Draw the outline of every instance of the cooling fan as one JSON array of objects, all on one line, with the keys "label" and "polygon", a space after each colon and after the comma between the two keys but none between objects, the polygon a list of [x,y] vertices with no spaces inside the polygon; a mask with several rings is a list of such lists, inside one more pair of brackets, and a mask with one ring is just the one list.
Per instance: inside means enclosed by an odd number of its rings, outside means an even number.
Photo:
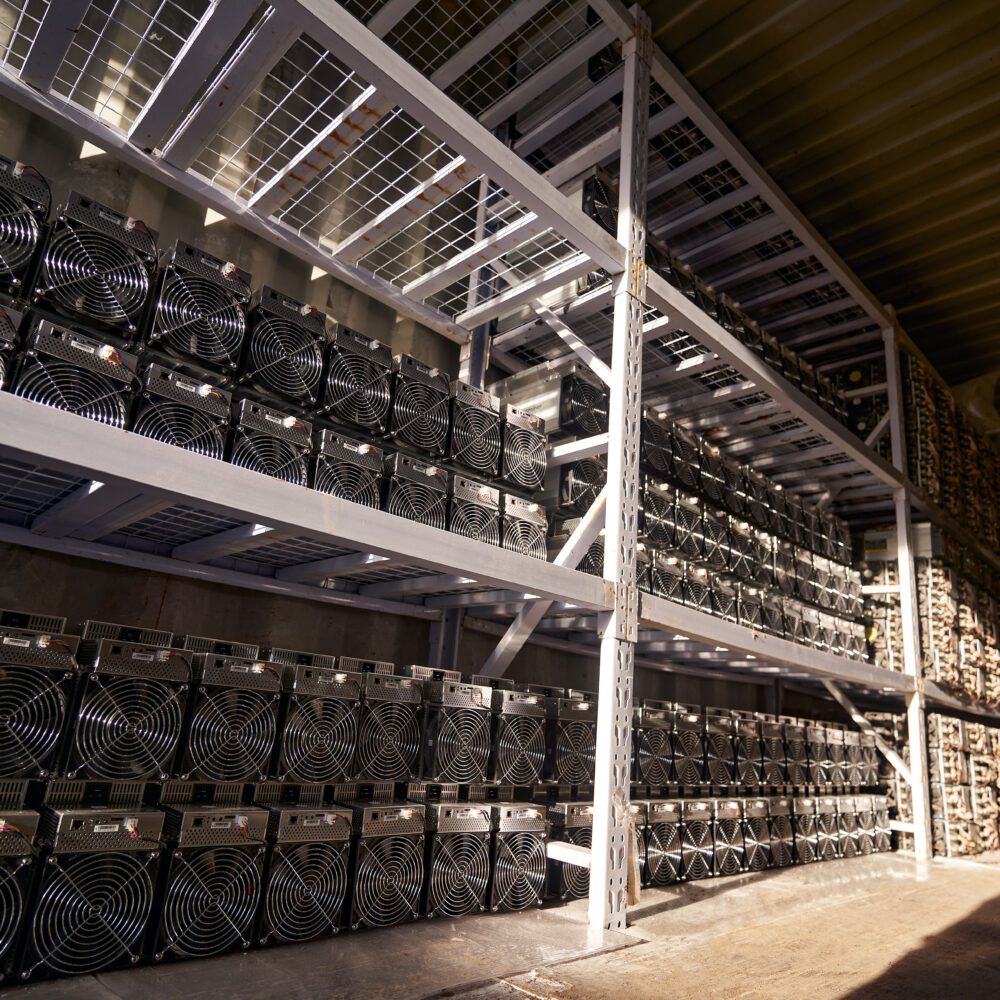
[{"label": "cooling fan", "polygon": [[693,723],[685,729],[680,724],[673,735],[673,756],[674,770],[678,781],[688,787],[697,786],[705,782],[705,750],[703,734],[699,723]]},{"label": "cooling fan", "polygon": [[227,375],[237,368],[246,333],[246,311],[250,293],[251,276],[230,262],[226,262],[178,240],[163,273],[155,313],[147,342],[182,358],[192,358]]},{"label": "cooling fan", "polygon": [[567,698],[557,698],[554,703],[551,740],[552,762],[551,777],[561,783],[575,785],[592,783],[594,779],[596,756],[596,705]]},{"label": "cooling fan", "polygon": [[682,846],[680,829],[680,807],[675,803],[651,802],[649,806],[649,817],[646,850],[646,883],[651,886],[664,886],[677,881],[680,877],[682,862]]},{"label": "cooling fan", "polygon": [[543,560],[547,559],[547,546],[546,537],[547,519],[544,510],[537,504],[511,494],[504,494],[502,498],[502,515],[501,532],[502,546],[506,549]]},{"label": "cooling fan", "polygon": [[497,834],[493,872],[492,907],[494,911],[518,911],[541,902],[544,890],[547,865],[544,837],[538,833],[521,831]]},{"label": "cooling fan", "polygon": [[685,819],[682,827],[681,838],[681,866],[685,878],[691,880],[701,879],[711,876],[714,851],[711,824],[707,817],[708,809],[704,820]]},{"label": "cooling fan", "polygon": [[375,781],[405,781],[415,777],[418,769],[422,744],[422,688],[419,680],[368,674],[365,678],[365,689],[359,733],[356,764],[359,779]]},{"label": "cooling fan", "polygon": [[128,218],[79,194],[72,193],[53,228],[44,252],[35,290],[36,298],[49,302],[62,311],[108,327],[135,332],[151,290],[151,277],[156,255],[156,235],[140,221]]},{"label": "cooling fan", "polygon": [[654,553],[651,564],[650,573],[651,592],[666,599],[682,604],[683,598],[684,572],[679,560],[674,557],[660,553]]},{"label": "cooling fan", "polygon": [[0,390],[6,387],[13,372],[17,357],[15,349],[18,339],[18,331],[22,318],[20,313],[10,308],[0,306]]},{"label": "cooling fan", "polygon": [[636,743],[635,750],[637,779],[643,783],[654,786],[668,785],[673,779],[673,755],[669,733],[666,728],[653,728],[644,726],[636,730]]},{"label": "cooling fan", "polygon": [[703,540],[702,521],[702,510],[691,500],[678,500],[675,506],[675,538],[674,543],[678,552],[692,559],[700,559],[702,555]]},{"label": "cooling fan", "polygon": [[[28,884],[31,875],[30,856],[0,858],[0,961],[2,961],[16,939],[24,918]],[[30,850],[30,838],[27,844],[20,845],[20,854]]]},{"label": "cooling fan", "polygon": [[862,855],[868,855],[876,852],[876,822],[871,799],[867,797],[856,798],[857,818],[857,843],[858,853]]},{"label": "cooling fan", "polygon": [[136,357],[41,319],[27,339],[25,357],[12,390],[15,394],[39,403],[65,410],[80,416],[121,428],[125,425],[134,381],[137,362]]},{"label": "cooling fan", "polygon": [[885,796],[876,796],[873,801],[874,823],[874,848],[876,852],[886,852],[892,849],[891,831],[888,810],[888,803]]},{"label": "cooling fan", "polygon": [[730,719],[710,716],[707,723],[707,731],[705,737],[705,754],[708,780],[712,785],[727,786],[733,783],[735,774],[735,757]]},{"label": "cooling fan", "polygon": [[759,731],[755,722],[739,719],[735,723],[734,745],[735,759],[735,775],[736,783],[745,788],[758,788],[763,781],[763,755]]},{"label": "cooling fan", "polygon": [[313,489],[370,507],[380,508],[383,484],[382,468],[384,457],[380,449],[371,444],[354,440],[328,429],[323,429],[319,436],[313,476]]},{"label": "cooling fan", "polygon": [[559,505],[566,510],[581,515],[586,514],[597,498],[607,481],[607,470],[602,461],[595,458],[580,459],[561,467],[559,471]]},{"label": "cooling fan", "polygon": [[688,489],[697,490],[700,484],[700,460],[701,450],[698,440],[694,435],[675,423],[671,428],[671,434],[673,465],[673,475],[679,484]]},{"label": "cooling fan", "polygon": [[442,529],[446,529],[448,506],[446,473],[438,467],[425,464],[406,455],[396,454],[387,459],[386,468],[390,475],[386,493],[384,509],[389,513]]},{"label": "cooling fan", "polygon": [[26,932],[26,953],[22,962],[21,979],[27,979],[38,973],[69,975],[93,973],[116,965],[137,963],[141,953],[141,939],[152,911],[157,852],[141,855],[120,851],[51,856],[47,858],[33,911]]},{"label": "cooling fan", "polygon": [[770,808],[771,813],[770,824],[770,856],[775,867],[787,867],[793,863],[793,855],[794,835],[790,818],[787,811],[787,801],[780,812],[776,812],[774,802]]},{"label": "cooling fan", "polygon": [[431,780],[469,784],[483,782],[486,776],[491,746],[489,712],[470,708],[442,708],[436,718],[436,730],[433,742],[433,759]]},{"label": "cooling fan", "polygon": [[51,196],[48,184],[33,167],[0,157],[0,279],[14,295],[21,289],[39,245],[43,225],[50,206]]},{"label": "cooling fan", "polygon": [[773,722],[763,722],[761,726],[763,762],[763,783],[772,786],[782,786],[786,784],[787,774],[783,726]]},{"label": "cooling fan", "polygon": [[286,718],[283,726],[278,770],[280,779],[314,783],[320,783],[349,780],[353,777],[358,735],[361,680],[350,674],[317,669],[303,665],[296,668]]},{"label": "cooling fan", "polygon": [[253,295],[251,325],[240,368],[240,379],[267,393],[273,393],[309,407],[317,402],[323,370],[325,339],[325,315],[266,286]]},{"label": "cooling fan", "polygon": [[716,805],[716,819],[714,825],[714,871],[716,875],[734,875],[744,870],[745,860],[745,847],[741,820],[741,808],[738,802],[726,802],[718,801]]},{"label": "cooling fan", "polygon": [[456,474],[452,476],[449,504],[448,527],[451,532],[488,544],[499,546],[501,541],[500,508],[499,489],[485,484],[474,482]]},{"label": "cooling fan", "polygon": [[[582,208],[584,213],[596,221],[609,233],[617,235],[618,213],[618,196],[608,183],[595,175],[590,175],[584,182],[582,193]],[[596,58],[600,59],[602,54],[600,52]]]},{"label": "cooling fan", "polygon": [[808,754],[805,728],[797,725],[785,725],[785,740],[787,771],[787,779],[790,784],[801,787],[807,784],[809,779]]},{"label": "cooling fan", "polygon": [[323,411],[330,413],[340,420],[376,433],[383,433],[388,426],[392,396],[391,377],[392,355],[387,346],[344,327],[339,327],[336,333],[336,342],[330,348],[322,402]]},{"label": "cooling fan", "polygon": [[560,427],[564,430],[574,431],[585,437],[593,436],[607,432],[609,405],[608,395],[604,388],[576,374],[564,376],[561,388],[560,405]]},{"label": "cooling fan", "polygon": [[817,819],[817,857],[823,861],[835,859],[838,855],[838,847],[840,843],[838,820],[835,811],[835,806],[831,804],[828,811],[821,811]]},{"label": "cooling fan", "polygon": [[277,844],[273,850],[261,915],[270,930],[262,943],[272,940],[283,943],[307,941],[337,931],[348,887],[348,845],[347,841],[340,843],[313,842],[290,845]]},{"label": "cooling fan", "polygon": [[529,692],[495,689],[492,702],[496,713],[496,730],[493,740],[492,778],[499,783],[526,786],[540,782],[546,755],[546,729],[545,710],[540,698]]},{"label": "cooling fan", "polygon": [[815,808],[814,801],[809,799],[795,799],[794,804],[795,809],[794,822],[794,837],[796,860],[798,864],[808,864],[817,860],[818,821],[814,812]]},{"label": "cooling fan", "polygon": [[450,460],[463,467],[484,476],[492,478],[498,474],[502,445],[499,398],[473,386],[457,381],[450,385],[450,429],[448,455]]},{"label": "cooling fan", "polygon": [[490,875],[490,837],[488,833],[456,832],[436,835],[432,848],[427,897],[428,916],[454,918],[483,911]]},{"label": "cooling fan", "polygon": [[308,482],[308,452],[311,442],[311,425],[305,421],[243,398],[237,411],[237,419],[231,439],[229,460],[232,464],[297,485],[306,486]]},{"label": "cooling fan", "polygon": [[746,817],[744,821],[743,833],[746,867],[749,871],[763,871],[770,865],[770,833],[768,823],[766,801],[756,803],[747,803],[745,810]]},{"label": "cooling fan", "polygon": [[671,475],[673,471],[673,456],[671,432],[668,424],[651,411],[647,411],[643,413],[640,431],[640,467],[649,474],[662,479]]},{"label": "cooling fan", "polygon": [[859,852],[859,833],[857,817],[855,810],[854,800],[848,797],[839,799],[837,816],[839,856],[846,858],[852,858],[857,856]]},{"label": "cooling fan", "polygon": [[160,960],[169,952],[184,958],[205,957],[222,953],[236,947],[249,947],[253,919],[261,896],[260,849],[248,849],[232,846],[220,846],[199,850],[175,851],[169,879],[163,899],[159,941],[155,959]]},{"label": "cooling fan", "polygon": [[393,397],[389,430],[394,439],[419,450],[430,457],[445,454],[449,426],[449,380],[439,369],[429,367],[407,355],[397,355],[393,362]]},{"label": "cooling fan", "polygon": [[422,837],[387,836],[360,840],[354,882],[354,901],[355,919],[352,926],[387,927],[418,917],[418,907],[424,876]]},{"label": "cooling fan", "polygon": [[668,484],[647,478],[642,487],[641,498],[641,534],[649,545],[662,548],[673,548],[676,543],[676,512],[675,494]]},{"label": "cooling fan", "polygon": [[[589,893],[590,873],[589,868],[563,863],[560,867],[561,893],[563,899],[579,899],[584,897]],[[558,838],[574,845],[590,849],[592,845],[592,830],[588,827],[573,827],[564,829]]]},{"label": "cooling fan", "polygon": [[541,419],[534,414],[503,404],[502,411],[502,436],[501,477],[510,484],[529,492],[535,491],[542,485],[547,467],[546,442]]}]

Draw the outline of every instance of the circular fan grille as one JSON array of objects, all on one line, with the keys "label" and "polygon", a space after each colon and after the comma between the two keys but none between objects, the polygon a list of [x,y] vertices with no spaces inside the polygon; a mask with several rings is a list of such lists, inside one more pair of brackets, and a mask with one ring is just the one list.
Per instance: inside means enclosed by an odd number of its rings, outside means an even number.
[{"label": "circular fan grille", "polygon": [[130,853],[117,852],[69,856],[47,865],[31,925],[31,942],[40,964],[59,974],[91,973],[107,967],[126,957],[138,958],[136,947],[149,917],[153,899],[153,885],[143,860]]},{"label": "circular fan grille", "polygon": [[599,538],[590,545],[580,561],[577,568],[582,572],[596,576],[603,576],[604,568],[604,543],[602,538]]},{"label": "circular fan grille", "polygon": [[292,701],[290,712],[282,732],[282,768],[290,778],[297,781],[317,783],[348,779],[353,776],[353,767],[358,735],[357,715],[354,706],[347,702],[331,699],[311,698]]},{"label": "circular fan grille", "polygon": [[704,747],[700,733],[690,730],[684,730],[674,734],[673,740],[674,750],[674,768],[677,778],[682,784],[689,786],[701,784],[705,780],[704,761]]},{"label": "circular fan grille", "polygon": [[858,853],[858,838],[856,817],[852,814],[840,814],[838,823],[839,835],[838,842],[841,857],[850,858],[855,857]]},{"label": "circular fan grille", "polygon": [[577,429],[585,436],[595,435],[608,431],[608,398],[603,390],[586,382],[569,377],[563,391],[563,420]]},{"label": "circular fan grille", "polygon": [[323,362],[322,344],[315,335],[296,324],[277,317],[269,316],[257,319],[249,338],[245,375],[268,389],[308,403],[315,402],[319,389]]},{"label": "circular fan grille", "polygon": [[485,778],[490,749],[490,712],[471,709],[449,709],[441,713],[435,748],[435,780],[463,783],[482,782]]},{"label": "circular fan grille", "polygon": [[282,942],[306,941],[335,930],[339,923],[348,883],[345,847],[316,841],[274,851],[275,860],[268,880],[263,913],[270,928],[269,935]]},{"label": "circular fan grille", "polygon": [[131,428],[136,433],[220,460],[224,457],[225,433],[219,422],[204,412],[174,402],[160,400],[146,403],[136,416]]},{"label": "circular fan grille", "polygon": [[335,351],[331,356],[329,369],[326,380],[325,403],[332,413],[341,419],[372,430],[385,430],[391,402],[390,376],[386,369],[358,355]]},{"label": "circular fan grille", "polygon": [[76,722],[74,737],[74,763],[69,778],[85,768],[87,775],[112,780],[136,780],[147,777],[165,777],[180,736],[183,713],[182,693],[164,683],[153,679],[91,675]]},{"label": "circular fan grille", "polygon": [[274,704],[271,698],[253,690],[235,689],[203,690],[199,696],[189,729],[187,751],[193,770],[214,781],[236,781],[263,777],[276,734]]},{"label": "circular fan grille", "polygon": [[673,546],[675,539],[675,518],[673,498],[655,489],[647,488],[643,491],[642,517],[643,531],[650,543],[657,546]]},{"label": "circular fan grille", "polygon": [[822,814],[817,819],[817,851],[822,861],[837,858],[840,838],[836,815],[831,814]]},{"label": "circular fan grille", "polygon": [[663,729],[642,729],[637,732],[637,744],[636,749],[638,776],[639,780],[650,785],[663,785],[671,782],[672,766],[672,751],[668,732]]},{"label": "circular fan grille", "polygon": [[663,886],[676,881],[679,877],[681,862],[681,839],[678,824],[655,823],[650,825],[646,856],[646,867],[648,883],[653,886]]},{"label": "circular fan grille", "polygon": [[796,816],[794,825],[795,833],[795,847],[797,862],[802,863],[811,863],[817,860],[816,848],[817,830],[816,818],[811,816]]},{"label": "circular fan grille", "polygon": [[159,335],[167,346],[173,350],[194,356],[208,362],[233,368],[237,363],[245,335],[246,325],[244,311],[239,302],[222,287],[196,275],[175,273],[167,278],[160,293],[154,335]]},{"label": "circular fan grille", "polygon": [[792,865],[794,837],[789,816],[773,816],[770,821],[770,851],[772,861],[775,867],[784,867]]},{"label": "circular fan grille", "polygon": [[571,784],[591,783],[594,779],[596,750],[595,745],[595,733],[593,724],[577,720],[563,720],[558,723],[555,750],[555,763],[559,781]]},{"label": "circular fan grille", "polygon": [[808,770],[807,751],[805,742],[800,740],[787,740],[786,745],[788,780],[791,784],[799,786],[807,784],[808,779]]},{"label": "circular fan grille", "polygon": [[489,508],[469,501],[454,501],[451,508],[449,531],[493,545],[500,545],[500,528],[498,514]]},{"label": "circular fan grille", "polygon": [[771,785],[784,785],[787,777],[785,762],[785,754],[783,741],[779,738],[773,737],[762,739],[765,783]]},{"label": "circular fan grille", "polygon": [[682,601],[683,579],[680,573],[669,572],[654,564],[651,573],[652,592],[664,598],[678,602]]},{"label": "circular fan grille", "polygon": [[57,746],[67,708],[65,692],[58,686],[55,676],[44,671],[17,664],[0,664],[0,777],[45,776],[49,767],[49,759]]},{"label": "circular fan grille", "polygon": [[528,785],[536,783],[540,778],[545,755],[544,723],[542,719],[522,716],[504,716],[500,718],[496,747],[496,761],[497,779],[502,782],[518,785]]},{"label": "circular fan grille", "polygon": [[[561,863],[562,894],[564,898],[578,899],[587,895],[589,890],[590,876],[589,869],[580,866]],[[565,829],[565,838],[569,843],[588,848],[592,847],[592,831],[588,827]]]},{"label": "circular fan grille", "polygon": [[428,915],[436,916],[457,917],[482,910],[485,906],[485,898],[490,872],[490,837],[471,833],[455,833],[438,837],[435,842],[428,893]]},{"label": "circular fan grille", "polygon": [[702,460],[700,479],[700,486],[706,497],[718,504],[724,503],[725,497],[725,489],[721,464],[717,459],[705,456]]},{"label": "circular fan grille", "polygon": [[506,517],[503,524],[502,543],[504,548],[526,555],[543,560],[547,558],[547,547],[543,528],[530,522],[510,517]]},{"label": "circular fan grille", "polygon": [[702,879],[711,874],[714,851],[709,823],[701,821],[693,821],[684,823],[682,831],[682,866],[685,877],[689,879]]},{"label": "circular fan grille", "polygon": [[534,834],[522,832],[498,835],[495,861],[493,894],[494,909],[521,910],[540,901],[545,878],[547,864],[544,840]]},{"label": "circular fan grille", "polygon": [[378,508],[380,504],[380,478],[377,472],[348,463],[336,462],[321,456],[317,462],[314,485],[316,490],[371,507]]},{"label": "circular fan grille", "polygon": [[306,458],[302,452],[289,443],[266,434],[249,431],[240,431],[235,440],[231,460],[232,464],[288,482],[303,486],[307,485],[308,475]]},{"label": "circular fan grille", "polygon": [[762,817],[753,817],[746,820],[743,836],[745,848],[746,863],[749,870],[756,871],[764,870],[768,864],[770,849],[770,835],[766,818]]},{"label": "circular fan grille", "polygon": [[41,361],[36,358],[25,364],[14,389],[15,394],[36,402],[62,409],[97,421],[123,428],[126,416],[126,405],[123,398],[125,387],[120,383],[107,378],[98,373],[52,358]]},{"label": "circular fan grille", "polygon": [[694,558],[700,557],[702,548],[700,539],[701,517],[699,511],[679,505],[676,510],[676,545],[684,554]]},{"label": "circular fan grille", "polygon": [[874,844],[876,852],[881,852],[890,851],[892,847],[888,816],[883,812],[878,812],[875,818],[875,839]]},{"label": "circular fan grille", "polygon": [[503,446],[505,478],[529,491],[533,491],[541,486],[547,466],[545,451],[545,438],[527,429],[506,424],[503,436]]},{"label": "circular fan grille", "polygon": [[50,295],[61,305],[73,311],[103,322],[131,327],[146,300],[150,288],[149,272],[140,255],[130,247],[100,232],[66,225],[55,233],[44,255],[41,291]]},{"label": "circular fan grille", "polygon": [[355,881],[355,911],[360,922],[373,927],[391,926],[416,916],[423,879],[424,870],[422,849],[416,841],[400,837],[386,837],[373,841],[362,841]]},{"label": "circular fan grille", "polygon": [[827,783],[827,767],[825,762],[827,754],[826,743],[810,742],[808,746],[808,767],[810,783],[819,785]]},{"label": "circular fan grille", "polygon": [[449,423],[447,397],[432,386],[400,377],[396,380],[393,404],[393,434],[399,439],[428,453],[435,454],[443,451],[447,436]]},{"label": "circular fan grille", "polygon": [[652,473],[656,475],[665,476],[670,473],[672,462],[671,436],[665,421],[647,418],[643,420],[641,430],[641,451],[642,463]]},{"label": "circular fan grille", "polygon": [[38,243],[40,232],[38,217],[31,210],[25,201],[16,194],[6,189],[0,189],[0,274],[6,279],[19,279],[22,272],[29,263]]},{"label": "circular fan grille", "polygon": [[261,880],[254,856],[236,847],[216,847],[191,853],[181,852],[175,856],[174,867],[163,903],[161,931],[165,947],[184,957],[202,957],[220,953],[236,945],[247,946],[253,919],[261,893]]},{"label": "circular fan grille", "polygon": [[739,821],[735,819],[721,819],[715,823],[715,874],[720,875],[734,875],[743,869],[744,847],[743,835]]},{"label": "circular fan grille", "polygon": [[494,474],[497,470],[501,449],[500,424],[496,416],[474,407],[456,404],[452,415],[451,438],[451,455],[454,460],[469,468],[488,475]]},{"label": "circular fan grille", "polygon": [[737,736],[734,741],[737,783],[745,787],[757,787],[761,782],[761,772],[762,768],[761,751],[759,740],[753,736]]},{"label": "circular fan grille", "polygon": [[722,733],[708,733],[706,741],[706,756],[709,780],[711,784],[724,785],[732,784],[734,773],[734,752],[731,738]]},{"label": "circular fan grille", "polygon": [[358,770],[360,776],[376,780],[404,780],[414,776],[420,748],[421,729],[416,707],[394,702],[376,702],[366,706],[360,730],[358,749]]},{"label": "circular fan grille", "polygon": [[584,514],[588,511],[605,485],[607,477],[606,470],[602,464],[592,459],[581,459],[566,467],[562,480],[561,501],[563,505],[578,513]]},{"label": "circular fan grille", "polygon": [[875,837],[874,820],[871,813],[865,813],[858,816],[858,849],[860,854],[867,855],[874,853],[875,849]]},{"label": "circular fan grille", "polygon": [[442,529],[446,528],[446,502],[444,494],[421,485],[400,480],[395,480],[389,489],[385,508],[387,512]]},{"label": "circular fan grille", "polygon": [[4,955],[11,945],[20,926],[24,908],[24,896],[17,874],[21,864],[17,859],[0,862],[0,958]]}]

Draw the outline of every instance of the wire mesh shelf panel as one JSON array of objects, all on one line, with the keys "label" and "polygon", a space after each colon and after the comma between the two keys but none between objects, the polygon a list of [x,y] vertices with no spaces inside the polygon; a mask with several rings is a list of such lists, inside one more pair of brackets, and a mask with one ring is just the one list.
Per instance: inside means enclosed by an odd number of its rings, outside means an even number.
[{"label": "wire mesh shelf panel", "polygon": [[22,527],[29,525],[34,518],[43,513],[84,485],[87,481],[80,478],[4,458],[0,463],[0,521]]}]

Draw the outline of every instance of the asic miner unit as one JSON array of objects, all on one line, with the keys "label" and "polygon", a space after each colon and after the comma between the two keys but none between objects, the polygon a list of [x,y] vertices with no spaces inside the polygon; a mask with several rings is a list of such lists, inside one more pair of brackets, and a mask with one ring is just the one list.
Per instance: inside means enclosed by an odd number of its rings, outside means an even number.
[{"label": "asic miner unit", "polygon": [[383,486],[383,466],[384,456],[381,449],[369,443],[355,440],[325,427],[320,431],[316,441],[316,452],[313,471],[313,489],[376,509],[380,508]]},{"label": "asic miner unit", "polygon": [[308,485],[308,463],[311,447],[312,425],[292,414],[277,410],[249,399],[241,399],[235,410],[235,419],[229,451],[229,460],[232,464],[297,485],[304,486]]},{"label": "asic miner unit", "polygon": [[339,326],[334,344],[330,347],[321,405],[321,411],[340,421],[376,434],[383,434],[388,429],[392,396],[392,353],[386,345],[347,328]]},{"label": "asic miner unit", "polygon": [[[570,802],[556,802],[548,807],[548,818],[551,825],[551,835],[553,840],[563,841],[582,847],[590,848],[592,844],[593,804],[588,802]],[[589,868],[550,859],[549,883],[551,892],[564,900],[582,898],[588,894],[590,881]]]},{"label": "asic miner unit", "polygon": [[491,708],[493,689],[468,683],[463,679],[427,680],[424,686],[426,716],[422,778],[434,782],[480,784],[486,780],[491,750]]},{"label": "asic miner unit", "polygon": [[384,506],[387,512],[442,529],[447,528],[448,501],[447,474],[443,469],[402,454],[396,454],[386,458],[385,469],[387,477]]},{"label": "asic miner unit", "polygon": [[0,216],[3,220],[3,226],[0,230],[0,288],[13,295],[20,296],[40,243],[51,200],[50,186],[36,169],[25,164],[0,157]]},{"label": "asic miner unit", "polygon": [[545,895],[547,867],[546,842],[546,823],[540,808],[532,804],[522,803],[500,803],[492,806],[494,829],[493,877],[490,896],[491,909],[495,912],[522,910],[534,905],[541,905]]},{"label": "asic miner unit", "polygon": [[496,727],[493,738],[491,764],[491,778],[502,784],[527,786],[537,784],[541,779],[546,756],[546,710],[544,697],[528,691],[511,690],[498,687],[492,691],[492,705],[496,718]]},{"label": "asic miner unit", "polygon": [[500,469],[501,478],[516,489],[531,493],[539,489],[544,479],[547,466],[546,439],[541,418],[525,410],[521,410],[504,402],[501,409],[502,423],[502,449]]},{"label": "asic miner unit", "polygon": [[446,375],[437,368],[432,368],[407,355],[397,355],[393,361],[393,394],[389,433],[395,441],[413,448],[428,456],[440,456],[446,453],[449,425],[449,396],[450,384]]},{"label": "asic miner unit", "polygon": [[502,448],[500,406],[499,398],[490,393],[456,380],[450,386],[450,431],[448,449],[448,457],[450,461],[475,474],[492,479],[498,474]]},{"label": "asic miner unit", "polygon": [[24,808],[23,800],[27,789],[27,782],[9,782],[9,791],[3,798],[4,817],[0,825],[0,982],[3,978],[29,907],[36,866],[33,847],[37,834],[40,817],[37,811]]},{"label": "asic miner unit", "polygon": [[357,777],[363,781],[409,781],[417,776],[422,746],[423,693],[421,681],[417,679],[369,673],[365,677],[364,699],[362,708],[356,765]]},{"label": "asic miner unit", "polygon": [[442,794],[442,801],[425,803],[428,837],[427,869],[429,873],[424,911],[427,916],[452,918],[484,911],[489,903],[487,895],[491,871],[491,843],[492,817],[489,805],[472,802],[447,801]]},{"label": "asic miner unit", "polygon": [[501,496],[501,532],[502,546],[506,549],[543,560],[547,558],[547,544],[546,540],[547,520],[544,510],[536,503],[507,493]]},{"label": "asic miner unit", "polygon": [[646,861],[646,885],[659,887],[676,882],[681,877],[682,855],[681,827],[682,819],[682,805],[680,801],[662,800],[650,800],[646,803],[647,817]]}]

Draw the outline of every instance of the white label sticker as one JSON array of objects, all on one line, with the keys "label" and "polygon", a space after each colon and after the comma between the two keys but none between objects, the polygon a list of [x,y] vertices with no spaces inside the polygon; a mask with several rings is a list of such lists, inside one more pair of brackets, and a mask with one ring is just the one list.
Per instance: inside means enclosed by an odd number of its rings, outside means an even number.
[{"label": "white label sticker", "polygon": [[30,640],[26,639],[7,636],[9,637],[4,637],[3,641],[4,645],[14,646],[24,648],[28,648],[30,645]]},{"label": "white label sticker", "polygon": [[231,829],[232,825],[232,821],[213,821],[210,825],[211,829],[215,830],[218,829]]},{"label": "white label sticker", "polygon": [[76,340],[70,340],[69,343],[72,348],[82,352],[87,353],[92,355],[96,353],[96,347]]},{"label": "white label sticker", "polygon": [[316,826],[320,825],[321,821],[319,817],[304,818],[301,825],[308,826]]},{"label": "white label sticker", "polygon": [[183,382],[178,380],[174,383],[177,388],[182,389],[191,393],[195,393],[198,392],[199,387],[194,384]]},{"label": "white label sticker", "polygon": [[229,668],[230,672],[249,673],[249,666],[244,664],[231,664]]},{"label": "white label sticker", "polygon": [[119,824],[105,823],[107,824],[95,824],[92,831],[96,834],[100,834],[117,833],[119,830]]},{"label": "white label sticker", "polygon": [[263,414],[265,421],[275,424],[280,425],[283,423],[283,419],[274,415],[273,414]]},{"label": "white label sticker", "polygon": [[149,653],[133,652],[132,657],[133,660],[138,660],[143,661],[150,662],[154,660],[154,655]]}]

